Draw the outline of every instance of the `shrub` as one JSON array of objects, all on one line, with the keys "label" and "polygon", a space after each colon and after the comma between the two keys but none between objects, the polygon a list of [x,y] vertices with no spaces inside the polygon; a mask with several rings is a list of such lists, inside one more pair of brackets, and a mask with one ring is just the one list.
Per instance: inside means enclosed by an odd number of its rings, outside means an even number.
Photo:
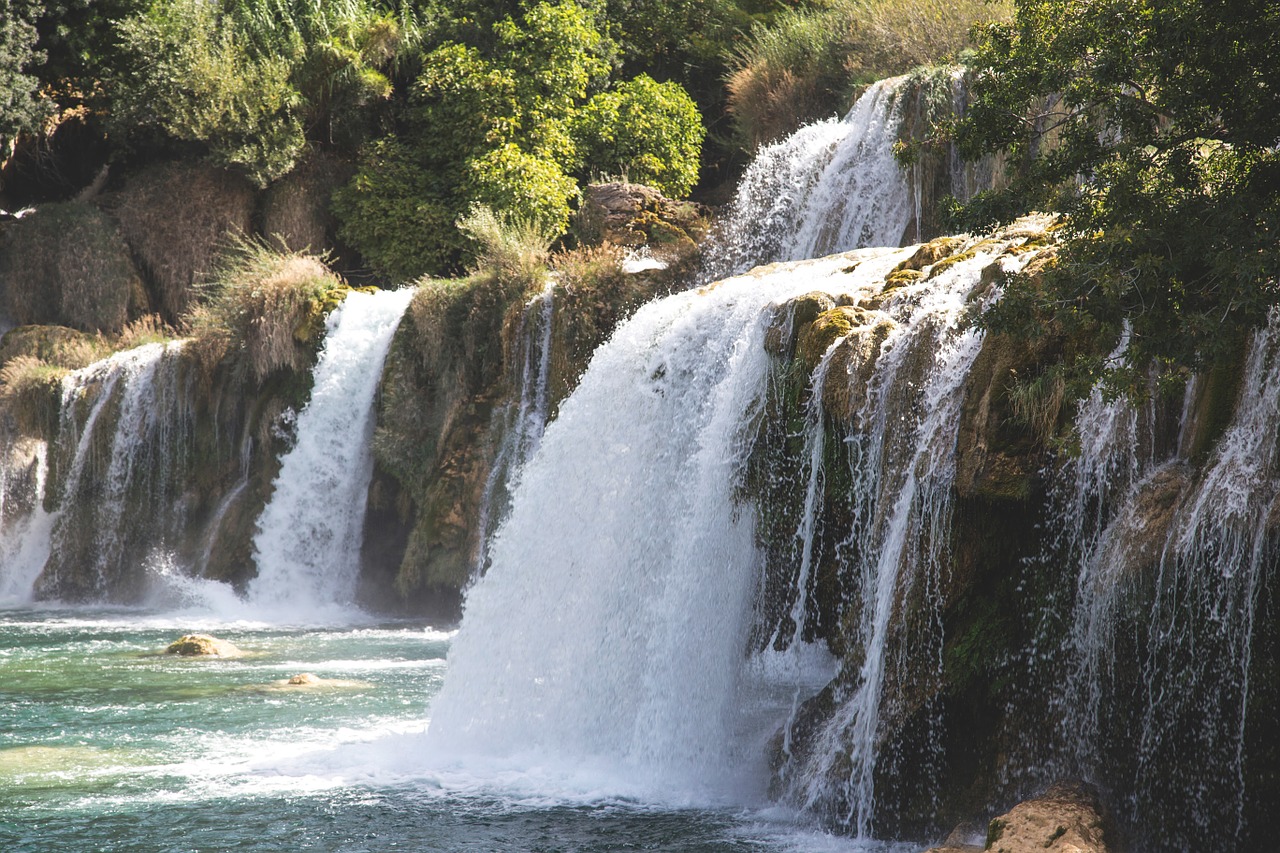
[{"label": "shrub", "polygon": [[39,79],[29,71],[43,58],[35,51],[37,36],[29,4],[12,0],[0,0],[0,153],[0,165],[7,159],[9,146],[18,133],[35,128],[47,116],[47,106],[38,99]]},{"label": "shrub", "polygon": [[804,122],[847,110],[853,91],[876,80],[953,58],[968,45],[968,33],[979,20],[1007,18],[1011,12],[1010,0],[842,0],[827,8],[790,10],[779,15],[771,25],[757,24],[730,59],[729,102],[742,144],[753,148],[788,134]]},{"label": "shrub", "polygon": [[231,357],[259,383],[278,370],[301,370],[308,362],[313,347],[323,329],[325,314],[339,303],[349,289],[316,255],[274,250],[260,243],[245,241],[225,256],[207,287],[209,298],[186,317],[185,327],[193,339],[187,347],[208,370],[224,358]]},{"label": "shrub", "polygon": [[20,356],[7,362],[0,371],[0,399],[16,421],[19,431],[25,434],[46,437],[51,436],[56,430],[61,406],[61,382],[68,370],[51,365],[34,356]]},{"label": "shrub", "polygon": [[383,272],[400,279],[460,269],[472,249],[454,226],[476,202],[506,210],[514,217],[538,222],[542,228],[564,231],[578,186],[567,174],[578,152],[570,133],[572,116],[594,80],[602,78],[608,67],[602,56],[608,47],[582,6],[564,1],[527,6],[519,20],[504,16],[474,38],[475,43],[448,42],[428,53],[412,90],[407,121],[416,131],[411,141],[390,136],[366,148],[356,177],[335,196],[335,210],[343,223],[339,233]]},{"label": "shrub", "polygon": [[296,111],[300,96],[289,80],[295,63],[299,60],[303,45],[294,42],[288,52],[263,54],[253,50],[246,34],[218,12],[218,5],[201,0],[157,0],[146,13],[120,23],[120,35],[134,57],[129,70],[115,81],[116,97],[114,120],[119,131],[126,134],[138,126],[155,126],[175,139],[206,144],[213,164],[241,168],[259,187],[288,172],[303,149],[303,128]]},{"label": "shrub", "polygon": [[574,132],[582,161],[598,172],[622,172],[632,181],[653,186],[669,197],[679,198],[688,194],[697,181],[701,147],[705,132],[696,105],[683,88],[675,83],[658,83],[645,74],[592,97],[574,119]]}]

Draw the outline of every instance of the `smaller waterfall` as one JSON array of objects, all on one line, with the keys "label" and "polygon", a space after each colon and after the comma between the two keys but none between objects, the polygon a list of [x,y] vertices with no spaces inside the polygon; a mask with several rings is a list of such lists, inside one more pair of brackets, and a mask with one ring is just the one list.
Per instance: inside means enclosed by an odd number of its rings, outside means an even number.
[{"label": "smaller waterfall", "polygon": [[899,245],[914,211],[911,189],[892,152],[901,119],[899,93],[906,78],[894,78],[871,85],[842,121],[826,120],[807,125],[786,139],[760,150],[742,179],[729,212],[708,248],[708,279],[737,274],[764,263],[814,258],[860,247]]},{"label": "smaller waterfall", "polygon": [[54,516],[46,511],[43,506],[48,478],[48,447],[43,441],[24,440],[10,441],[6,439],[4,464],[0,469],[0,604],[27,603],[32,596],[34,584],[49,557]]},{"label": "smaller waterfall", "polygon": [[[852,474],[853,525],[846,541],[841,572],[850,578],[852,595],[850,620],[863,655],[835,680],[836,713],[796,753],[782,773],[786,798],[805,810],[815,811],[869,839],[873,835],[877,813],[876,774],[883,757],[882,731],[887,717],[911,713],[912,695],[927,696],[941,676],[940,583],[947,555],[958,433],[965,380],[983,344],[980,332],[960,328],[981,270],[997,260],[1003,247],[997,246],[891,294],[880,310],[893,321],[867,380],[854,375],[860,366],[852,364],[846,382],[866,382],[847,442]],[[1000,262],[1013,272],[1023,261],[1005,256]],[[908,620],[907,606],[916,607],[918,616]]]},{"label": "smaller waterfall", "polygon": [[249,602],[276,615],[285,614],[305,618],[332,606],[348,607],[354,604],[364,512],[373,466],[370,444],[374,423],[374,401],[385,358],[398,325],[415,291],[411,289],[373,293],[352,292],[328,318],[324,345],[315,371],[312,398],[298,417],[296,443],[283,459],[271,499],[260,516],[252,550],[259,574],[248,587]]},{"label": "smaller waterfall", "polygon": [[131,568],[153,550],[162,550],[168,536],[181,528],[185,520],[182,503],[172,489],[172,477],[185,469],[190,435],[189,397],[182,386],[178,363],[183,341],[149,344],[116,354],[63,378],[57,464],[65,471],[52,524],[50,559],[39,582],[41,593],[79,598],[107,595],[129,597],[139,591],[131,586]]},{"label": "smaller waterfall", "polygon": [[509,513],[510,495],[518,481],[520,471],[539,446],[549,415],[549,384],[556,279],[550,278],[542,291],[525,305],[517,331],[519,374],[519,400],[508,402],[495,416],[495,424],[502,437],[484,487],[477,526],[480,536],[474,572],[477,577],[488,567],[488,540]]}]

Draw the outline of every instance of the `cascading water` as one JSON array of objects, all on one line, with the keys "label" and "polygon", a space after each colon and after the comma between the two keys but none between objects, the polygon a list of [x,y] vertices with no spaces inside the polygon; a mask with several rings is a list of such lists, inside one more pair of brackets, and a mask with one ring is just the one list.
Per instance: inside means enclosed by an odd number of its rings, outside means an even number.
[{"label": "cascading water", "polygon": [[[935,276],[896,291],[881,308],[894,321],[867,380],[850,374],[849,382],[866,382],[847,442],[853,476],[853,526],[847,539],[845,574],[852,575],[856,603],[856,635],[863,652],[856,671],[845,671],[837,678],[836,711],[783,771],[787,799],[869,839],[874,832],[877,804],[875,787],[883,717],[907,700],[914,683],[936,681],[941,671],[941,628],[938,618],[940,576],[945,563],[963,385],[983,342],[980,332],[960,327],[982,270],[994,262],[1003,247],[995,246]],[[923,602],[916,635],[904,641],[908,618],[904,603],[915,597]],[[1020,262],[1007,258],[1005,269],[1016,269]]]},{"label": "cascading water", "polygon": [[1274,558],[1274,526],[1268,521],[1280,491],[1280,478],[1274,426],[1280,416],[1280,323],[1275,321],[1255,335],[1244,370],[1242,394],[1231,425],[1219,439],[1200,476],[1194,480],[1181,458],[1140,467],[1146,472],[1117,504],[1082,569],[1073,635],[1077,684],[1085,697],[1084,714],[1067,714],[1067,724],[1079,726],[1086,747],[1080,755],[1081,771],[1106,785],[1130,791],[1124,807],[1150,847],[1224,845],[1244,832],[1246,722],[1249,718],[1252,643],[1261,581]]},{"label": "cascading water", "polygon": [[47,594],[79,598],[137,594],[129,567],[150,552],[163,550],[167,538],[185,525],[183,506],[171,489],[171,478],[186,467],[190,430],[189,396],[182,384],[178,363],[183,341],[149,344],[117,354],[64,377],[57,456],[63,475],[51,529],[50,557],[37,586]]},{"label": "cascading water", "polygon": [[283,458],[272,496],[259,519],[253,550],[259,573],[247,590],[250,605],[277,616],[311,618],[332,607],[347,608],[354,604],[364,512],[373,466],[370,442],[374,425],[374,400],[385,359],[398,324],[414,293],[412,289],[372,293],[352,292],[327,319],[325,342],[315,372],[311,400],[297,418],[297,443]]},{"label": "cascading water", "polygon": [[600,351],[521,475],[510,516],[493,540],[490,569],[469,595],[463,627],[451,650],[449,679],[434,707],[428,742],[439,755],[482,755],[603,766],[651,793],[676,796],[721,785],[742,762],[759,762],[758,740],[745,750],[738,711],[758,565],[751,510],[734,498],[768,375],[769,359],[762,345],[771,305],[811,289],[874,289],[902,253],[860,254],[851,277],[849,255],[812,263],[798,276],[780,268],[645,305]]},{"label": "cascading water", "polygon": [[45,442],[33,440],[12,440],[5,438],[5,462],[0,468],[0,604],[25,603],[30,600],[35,582],[48,559],[54,518],[43,506],[48,478],[48,449]]},{"label": "cascading water", "polygon": [[906,178],[892,154],[901,118],[900,91],[906,78],[893,78],[872,84],[842,121],[824,120],[802,128],[790,137],[760,150],[742,179],[728,213],[707,250],[708,279],[737,274],[764,263],[814,258],[863,246],[899,246],[913,213],[913,197]]},{"label": "cascading water", "polygon": [[510,511],[510,494],[518,480],[520,471],[539,446],[549,415],[549,395],[555,280],[550,278],[542,291],[525,305],[516,334],[519,345],[519,399],[508,402],[494,417],[501,439],[485,484],[478,519],[479,544],[475,565],[475,575],[482,573],[487,567],[489,538]]}]

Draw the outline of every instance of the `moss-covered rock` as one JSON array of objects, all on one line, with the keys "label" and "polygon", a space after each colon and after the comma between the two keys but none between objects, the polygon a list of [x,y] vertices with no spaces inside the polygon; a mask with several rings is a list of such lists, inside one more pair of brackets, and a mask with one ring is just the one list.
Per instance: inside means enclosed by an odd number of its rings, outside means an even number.
[{"label": "moss-covered rock", "polygon": [[144,271],[153,303],[166,322],[177,325],[193,301],[194,289],[213,268],[216,259],[234,238],[251,234],[257,193],[243,175],[201,164],[176,161],[153,165],[129,176],[121,189],[104,198],[102,203],[115,212],[125,239]]},{"label": "moss-covered rock", "polygon": [[78,369],[109,355],[111,351],[111,345],[100,336],[63,326],[49,325],[30,325],[11,329],[0,341],[0,365],[6,364],[16,358],[25,356],[68,369]]},{"label": "moss-covered rock", "polygon": [[112,218],[91,204],[70,202],[46,205],[6,227],[0,235],[0,279],[5,311],[17,324],[57,324],[85,331],[120,332],[129,320],[149,310],[146,294],[125,243]]},{"label": "moss-covered rock", "polygon": [[[1026,421],[1015,417],[1010,388],[1018,380],[1019,372],[1030,373],[1038,363],[1037,355],[1024,344],[1005,336],[992,334],[987,336],[966,380],[957,451],[956,489],[961,495],[1000,500],[1027,501],[1042,488],[1037,479],[1047,450]],[[1059,420],[1066,412],[1060,396],[1055,407],[1042,417],[1057,427]]]},{"label": "moss-covered rock", "polygon": [[643,185],[620,182],[588,185],[583,192],[583,199],[574,229],[583,246],[597,246],[605,242],[625,247],[649,247],[656,257],[667,259],[692,253],[708,231],[711,217],[708,209],[696,202],[668,200],[657,190]]}]

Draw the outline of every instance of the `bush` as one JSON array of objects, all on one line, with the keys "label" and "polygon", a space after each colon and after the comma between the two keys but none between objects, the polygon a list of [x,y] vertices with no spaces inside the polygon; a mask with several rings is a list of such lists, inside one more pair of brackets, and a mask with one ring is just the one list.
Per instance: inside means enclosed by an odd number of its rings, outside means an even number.
[{"label": "bush", "polygon": [[50,437],[56,431],[61,407],[61,383],[68,370],[51,365],[33,356],[20,356],[7,362],[0,371],[0,400],[13,416],[20,432],[27,435]]},{"label": "bush", "polygon": [[38,99],[39,79],[29,71],[43,58],[35,51],[37,35],[32,17],[34,5],[17,0],[0,0],[0,165],[8,158],[10,145],[19,132],[32,130],[47,116],[46,105]]},{"label": "bush", "polygon": [[771,25],[757,25],[730,59],[729,102],[742,143],[752,149],[791,132],[804,122],[847,110],[855,90],[877,80],[956,57],[969,43],[968,34],[978,21],[1007,18],[1012,12],[1009,0],[843,0],[827,8],[790,10],[779,15]]},{"label": "bush", "polygon": [[185,327],[193,339],[187,347],[207,370],[229,356],[259,384],[278,370],[300,370],[307,365],[324,326],[324,318],[348,292],[346,284],[316,255],[276,251],[258,242],[242,242],[224,258],[207,286],[209,298],[186,317]]},{"label": "bush", "polygon": [[655,187],[667,196],[681,198],[688,194],[697,181],[701,147],[705,132],[696,105],[683,88],[673,83],[658,83],[645,74],[592,97],[575,118],[574,135],[578,143],[581,161],[599,172],[625,174],[629,180]]},{"label": "bush", "polygon": [[366,147],[356,177],[335,196],[335,210],[342,222],[340,234],[381,271],[397,279],[452,272],[462,268],[476,249],[454,226],[478,202],[554,236],[565,230],[579,188],[571,175],[621,168],[681,195],[695,182],[703,130],[694,104],[679,86],[642,77],[585,101],[590,88],[603,82],[609,46],[583,8],[569,1],[528,6],[521,18],[503,17],[467,43],[449,41],[424,57],[422,71],[414,85],[406,118],[415,135],[386,138]]},{"label": "bush", "polygon": [[245,34],[218,13],[217,5],[200,0],[157,0],[146,15],[130,18],[120,24],[120,35],[134,57],[129,70],[115,81],[116,96],[114,123],[124,135],[138,127],[154,126],[175,139],[206,144],[213,164],[240,168],[260,187],[289,171],[304,147],[303,129],[296,111],[300,96],[289,80],[302,48],[298,43],[287,53],[262,55],[254,51]]}]

